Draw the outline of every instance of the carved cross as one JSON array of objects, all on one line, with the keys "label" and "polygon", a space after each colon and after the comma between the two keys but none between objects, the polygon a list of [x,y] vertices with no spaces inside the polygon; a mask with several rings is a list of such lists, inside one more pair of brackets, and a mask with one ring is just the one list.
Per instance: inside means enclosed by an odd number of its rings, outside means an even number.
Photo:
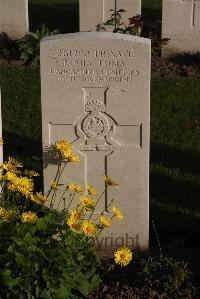
[{"label": "carved cross", "polygon": [[182,3],[186,2],[190,2],[192,5],[192,11],[191,22],[191,26],[194,27],[195,27],[196,21],[196,17],[197,19],[200,18],[200,17],[199,13],[198,16],[196,10],[197,5],[200,5],[200,0],[182,0]]},{"label": "carved cross", "polygon": [[[74,131],[74,136],[72,143],[73,149],[81,154],[83,161],[85,161],[84,179],[86,184],[91,184],[97,187],[99,191],[106,189],[105,188],[105,184],[103,178],[106,175],[115,175],[109,172],[109,160],[111,155],[138,147],[142,148],[142,127],[141,123],[137,124],[119,124],[109,113],[107,106],[107,98],[106,94],[108,89],[100,87],[94,88],[83,88],[84,95],[83,100],[84,98],[83,114],[76,119],[73,124],[52,124],[50,125],[59,127],[59,130],[66,132],[66,139],[69,139],[68,133]],[[105,190],[105,211],[107,208],[108,203],[107,200],[107,190]]]}]

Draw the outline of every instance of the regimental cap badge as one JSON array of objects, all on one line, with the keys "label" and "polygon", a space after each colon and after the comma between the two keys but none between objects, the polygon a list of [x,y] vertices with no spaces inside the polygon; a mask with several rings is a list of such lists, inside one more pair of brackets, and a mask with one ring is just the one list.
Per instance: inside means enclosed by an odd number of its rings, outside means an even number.
[{"label": "regimental cap badge", "polygon": [[95,100],[88,102],[85,106],[85,112],[104,112],[106,111],[106,107],[105,107],[104,103],[103,103],[100,101]]}]

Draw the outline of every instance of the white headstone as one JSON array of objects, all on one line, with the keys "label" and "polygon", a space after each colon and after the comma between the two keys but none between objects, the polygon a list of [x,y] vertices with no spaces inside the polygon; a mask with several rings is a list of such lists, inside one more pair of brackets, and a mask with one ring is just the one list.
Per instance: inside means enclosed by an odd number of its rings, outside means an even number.
[{"label": "white headstone", "polygon": [[29,30],[28,9],[28,0],[0,0],[0,32],[6,32],[11,38],[16,39],[23,37],[28,31]]},{"label": "white headstone", "polygon": [[[89,32],[54,36],[43,39],[41,43],[41,78],[43,149],[48,152],[47,148],[58,140],[66,139],[72,142],[74,151],[81,159],[81,164],[69,163],[61,178],[61,184],[77,183],[83,185],[89,183],[97,189],[99,194],[105,187],[104,176],[108,175],[115,178],[120,183],[120,188],[107,188],[98,205],[98,211],[105,210],[112,197],[116,200],[116,204],[123,212],[125,220],[121,222],[114,221],[113,227],[102,234],[99,243],[101,251],[123,245],[145,249],[148,247],[149,221],[148,199],[149,187],[149,129],[150,75],[150,58],[151,54],[150,43],[148,39],[113,33],[101,33]],[[44,160],[44,190],[48,191],[50,182],[55,176],[57,168],[46,156]]]},{"label": "white headstone", "polygon": [[79,25],[80,31],[96,31],[97,27],[98,24],[102,24],[109,20],[111,15],[113,12],[110,11],[111,9],[116,10],[124,9],[126,12],[122,14],[122,19],[126,26],[129,25],[129,18],[130,18],[137,15],[137,14],[141,15],[141,0],[79,0],[79,19],[80,23]]},{"label": "white headstone", "polygon": [[162,57],[170,56],[175,54],[188,52],[192,53],[200,51],[200,0],[163,0],[163,5],[162,28],[162,38],[170,38],[168,45],[164,46],[162,50]]}]

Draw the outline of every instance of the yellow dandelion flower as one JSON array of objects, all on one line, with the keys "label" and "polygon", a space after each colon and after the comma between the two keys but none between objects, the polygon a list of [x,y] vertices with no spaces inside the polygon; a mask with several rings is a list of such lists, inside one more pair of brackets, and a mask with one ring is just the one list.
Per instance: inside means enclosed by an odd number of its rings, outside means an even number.
[{"label": "yellow dandelion flower", "polygon": [[2,207],[0,207],[0,218],[1,218],[5,215],[6,211],[6,209]]},{"label": "yellow dandelion flower", "polygon": [[114,254],[115,259],[115,263],[121,265],[121,266],[125,266],[129,264],[131,262],[132,258],[132,253],[130,249],[126,247],[122,247],[118,249]]},{"label": "yellow dandelion flower", "polygon": [[16,184],[11,182],[12,183],[8,183],[7,187],[9,191],[13,192],[17,192],[18,190]]},{"label": "yellow dandelion flower", "polygon": [[82,211],[80,211],[77,209],[72,209],[74,210],[70,211],[70,219],[73,220],[71,219],[77,220],[81,219],[82,215],[83,215]]},{"label": "yellow dandelion flower", "polygon": [[88,197],[84,195],[83,195],[81,196],[80,197],[80,201],[85,210],[89,211],[93,209],[95,205],[95,203],[94,199],[93,199],[90,197]]},{"label": "yellow dandelion flower", "polygon": [[95,235],[97,232],[97,228],[94,222],[87,220],[83,222],[82,229],[84,233],[88,236],[95,236]]},{"label": "yellow dandelion flower", "polygon": [[16,211],[12,210],[6,210],[4,216],[3,214],[2,218],[5,222],[9,222],[13,221],[16,216]]},{"label": "yellow dandelion flower", "polygon": [[12,171],[7,171],[5,175],[5,179],[11,182],[16,182],[14,181],[18,178],[16,174],[17,173],[10,172]]},{"label": "yellow dandelion flower", "polygon": [[19,168],[23,167],[22,163],[18,162],[15,158],[9,157],[8,160],[8,162],[4,162],[1,166],[1,168],[7,171],[17,172],[18,171],[17,168]]},{"label": "yellow dandelion flower", "polygon": [[57,141],[55,144],[55,146],[57,150],[62,156],[64,158],[69,158],[67,157],[71,155],[71,147],[70,143],[66,140],[59,140],[61,141]]},{"label": "yellow dandelion flower", "polygon": [[61,151],[66,150],[68,150],[70,148],[71,150],[71,144],[66,140],[59,140],[61,141],[57,141],[55,145],[57,150]]},{"label": "yellow dandelion flower", "polygon": [[75,193],[79,193],[83,192],[83,188],[82,190],[81,186],[75,184],[71,184],[67,186],[67,189],[74,191]]},{"label": "yellow dandelion flower", "polygon": [[31,195],[33,192],[34,188],[34,184],[32,179],[25,177],[18,177],[13,183],[14,186],[17,190],[19,192],[23,195],[27,197]]},{"label": "yellow dandelion flower", "polygon": [[17,188],[18,176],[16,175],[17,174],[11,171],[7,171],[4,177],[8,182],[9,182],[7,186],[8,190],[10,190],[12,192],[17,192],[18,190]]},{"label": "yellow dandelion flower", "polygon": [[56,182],[54,181],[52,181],[50,185],[50,188],[53,190],[58,190],[58,186]]},{"label": "yellow dandelion flower", "polygon": [[73,162],[80,163],[81,162],[79,157],[76,155],[72,154],[69,156],[68,157],[69,162]]},{"label": "yellow dandelion flower", "polygon": [[5,178],[4,175],[0,174],[0,182],[3,182]]},{"label": "yellow dandelion flower", "polygon": [[47,201],[47,197],[45,196],[40,192],[36,192],[36,194],[32,194],[30,197],[31,200],[37,204],[41,205],[45,203]]},{"label": "yellow dandelion flower", "polygon": [[81,229],[81,225],[80,221],[75,220],[75,219],[70,217],[67,221],[68,226],[69,226],[71,231],[76,232],[77,232]]},{"label": "yellow dandelion flower", "polygon": [[110,186],[115,187],[119,187],[119,184],[112,179],[112,178],[106,175],[105,177],[104,175],[104,179],[107,185]]},{"label": "yellow dandelion flower", "polygon": [[119,220],[123,220],[124,217],[123,216],[120,210],[114,206],[112,207],[112,211],[115,217]]},{"label": "yellow dandelion flower", "polygon": [[34,177],[39,176],[39,173],[36,172],[32,170],[25,170],[24,173],[26,175],[29,177]]},{"label": "yellow dandelion flower", "polygon": [[3,145],[4,144],[3,139],[4,138],[0,137],[0,145]]},{"label": "yellow dandelion flower", "polygon": [[71,149],[63,151],[62,152],[62,158],[66,159],[70,159],[68,158],[70,157],[72,153],[71,154]]},{"label": "yellow dandelion flower", "polygon": [[33,212],[29,211],[30,212],[26,212],[22,213],[22,218],[23,222],[34,223],[35,223],[38,218],[37,214]]},{"label": "yellow dandelion flower", "polygon": [[99,219],[102,226],[103,225],[105,227],[110,227],[111,226],[111,222],[110,219],[109,219],[105,216],[104,215],[100,215]]},{"label": "yellow dandelion flower", "polygon": [[93,196],[96,196],[97,194],[96,190],[90,185],[88,184],[86,188],[88,193],[89,194]]}]

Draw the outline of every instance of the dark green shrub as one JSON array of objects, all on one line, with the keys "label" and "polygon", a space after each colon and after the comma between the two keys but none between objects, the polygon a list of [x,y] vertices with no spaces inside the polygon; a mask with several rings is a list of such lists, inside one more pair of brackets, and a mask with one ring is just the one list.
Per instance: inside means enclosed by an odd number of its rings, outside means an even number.
[{"label": "dark green shrub", "polygon": [[51,36],[57,34],[58,34],[59,30],[55,30],[51,31],[44,25],[42,27],[34,32],[31,32],[27,33],[23,39],[19,41],[19,46],[21,53],[20,58],[26,63],[30,63],[35,64],[39,63],[40,59],[40,42],[43,37]]},{"label": "dark green shrub", "polygon": [[8,60],[13,59],[19,59],[20,56],[19,51],[19,47],[17,41],[11,39],[5,32],[1,32],[0,35],[0,58]]},{"label": "dark green shrub", "polygon": [[100,261],[91,248],[84,235],[79,235],[74,233],[70,233],[66,223],[61,225],[64,220],[64,214],[44,208],[40,212],[41,217],[37,220],[35,224],[25,223],[16,220],[9,223],[0,220],[0,234],[1,238],[0,247],[0,283],[1,287],[0,292],[0,298],[17,298],[21,299],[32,298],[58,298],[56,299],[74,298],[87,295],[88,291],[97,287],[100,281],[99,277],[95,272],[100,265]]}]

